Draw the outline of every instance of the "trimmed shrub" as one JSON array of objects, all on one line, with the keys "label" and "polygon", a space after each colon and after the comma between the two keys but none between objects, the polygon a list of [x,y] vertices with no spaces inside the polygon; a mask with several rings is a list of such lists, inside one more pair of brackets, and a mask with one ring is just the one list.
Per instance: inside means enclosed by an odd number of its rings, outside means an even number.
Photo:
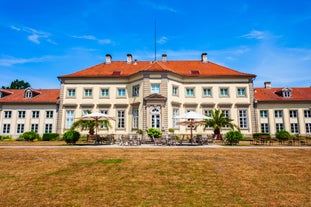
[{"label": "trimmed shrub", "polygon": [[22,135],[21,134],[19,138],[22,138],[26,141],[34,141],[35,139],[40,140],[40,135],[37,133],[33,131],[27,131],[29,132],[24,132]]},{"label": "trimmed shrub", "polygon": [[242,133],[239,131],[234,131],[232,130],[226,133],[226,142],[227,140],[228,144],[232,145],[240,143],[239,142],[243,137]]},{"label": "trimmed shrub", "polygon": [[276,132],[275,136],[277,136],[275,137],[281,140],[286,140],[291,138],[291,134],[287,131],[285,130],[281,130],[277,132]]},{"label": "trimmed shrub", "polygon": [[43,141],[55,141],[59,139],[59,134],[57,133],[45,133],[44,135],[43,133],[42,140]]},{"label": "trimmed shrub", "polygon": [[162,132],[158,129],[154,128],[150,128],[146,130],[149,137],[160,138],[162,136]]},{"label": "trimmed shrub", "polygon": [[80,133],[74,130],[69,130],[63,134],[63,140],[68,144],[74,144],[78,141],[80,137]]},{"label": "trimmed shrub", "polygon": [[253,138],[263,138],[264,137],[271,138],[271,135],[269,133],[265,133],[261,132],[259,133],[253,133]]},{"label": "trimmed shrub", "polygon": [[11,139],[11,136],[6,135],[4,136],[5,135],[0,135],[0,141],[4,141],[6,139]]}]

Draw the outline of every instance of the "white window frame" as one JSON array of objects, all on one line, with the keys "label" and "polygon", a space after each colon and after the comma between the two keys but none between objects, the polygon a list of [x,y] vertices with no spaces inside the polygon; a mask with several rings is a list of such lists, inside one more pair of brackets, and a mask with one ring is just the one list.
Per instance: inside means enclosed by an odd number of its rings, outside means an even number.
[{"label": "white window frame", "polygon": [[229,97],[229,89],[227,88],[220,88],[220,97]]},{"label": "white window frame", "polygon": [[195,97],[195,88],[192,87],[188,87],[185,89],[185,93],[186,97]]},{"label": "white window frame", "polygon": [[86,97],[92,97],[93,95],[93,90],[89,88],[88,88],[84,89],[84,91],[83,96]]},{"label": "white window frame", "polygon": [[290,110],[289,112],[290,118],[297,118],[298,116],[298,111],[296,110]]},{"label": "white window frame", "polygon": [[125,109],[118,109],[117,112],[117,129],[125,129]]},{"label": "white window frame", "polygon": [[106,98],[108,98],[110,93],[109,90],[109,88],[102,88],[101,91],[101,95],[100,93],[101,97]]},{"label": "white window frame", "polygon": [[46,118],[50,119],[53,118],[54,114],[54,111],[48,110],[50,111],[46,111]]},{"label": "white window frame", "polygon": [[135,97],[139,96],[139,85],[136,85],[132,87],[132,96]]},{"label": "white window frame", "polygon": [[3,125],[3,132],[2,130],[3,134],[10,134],[11,124],[7,123],[6,123],[4,124]]},{"label": "white window frame", "polygon": [[12,111],[4,111],[4,117],[5,119],[9,119],[12,118]]},{"label": "white window frame", "polygon": [[158,93],[159,95],[160,91],[160,84],[151,84],[151,93]]},{"label": "white window frame", "polygon": [[36,119],[39,118],[40,112],[41,111],[32,111],[32,118]]},{"label": "white window frame", "polygon": [[311,123],[305,123],[306,130],[306,134],[311,134]]},{"label": "white window frame", "polygon": [[24,129],[25,125],[20,123],[16,125],[18,126],[17,127],[16,130],[17,134],[21,134],[24,133]]},{"label": "white window frame", "polygon": [[276,123],[276,132],[283,130],[284,130],[284,124],[282,123]]},{"label": "white window frame", "polygon": [[173,127],[174,129],[178,129],[179,127],[178,123],[177,125],[178,121],[178,118],[175,117],[179,116],[179,108],[173,108],[173,117],[172,115],[173,119]]},{"label": "white window frame", "polygon": [[67,97],[76,97],[76,89],[67,89]]},{"label": "white window frame", "polygon": [[246,109],[241,109],[238,111],[239,121],[239,127],[242,129],[248,129],[248,114]]},{"label": "white window frame", "polygon": [[237,96],[240,97],[246,97],[246,88],[244,87],[240,87],[238,88],[237,89]]},{"label": "white window frame", "polygon": [[268,118],[268,110],[260,110],[260,118]]},{"label": "white window frame", "polygon": [[52,133],[53,125],[50,123],[46,124],[45,123],[45,127],[44,132],[47,133]]},{"label": "white window frame", "polygon": [[72,125],[74,122],[74,117],[75,111],[73,110],[66,110],[66,116],[65,120],[66,118],[65,125],[65,129],[70,129]]},{"label": "white window frame", "polygon": [[20,119],[24,119],[26,116],[26,111],[18,111],[18,118]]},{"label": "white window frame", "polygon": [[261,123],[261,132],[264,133],[269,133],[269,124],[267,123]]},{"label": "white window frame", "polygon": [[299,134],[299,124],[297,123],[290,123],[291,133],[294,134]]},{"label": "white window frame", "polygon": [[118,88],[117,91],[117,97],[124,97],[122,98],[126,97],[126,88]]},{"label": "white window frame", "polygon": [[31,131],[36,132],[38,132],[38,124],[36,123],[32,123],[31,126]]},{"label": "white window frame", "polygon": [[275,118],[283,118],[283,111],[281,110],[275,110]]},{"label": "white window frame", "polygon": [[307,118],[311,118],[311,110],[304,110],[304,117]]},{"label": "white window frame", "polygon": [[212,97],[212,89],[210,88],[203,88],[203,97]]},{"label": "white window frame", "polygon": [[138,129],[139,127],[139,111],[137,107],[133,107],[135,108],[132,108],[132,112],[133,124],[132,129]]},{"label": "white window frame", "polygon": [[179,94],[179,87],[177,86],[172,86],[172,95],[174,96],[178,96]]}]

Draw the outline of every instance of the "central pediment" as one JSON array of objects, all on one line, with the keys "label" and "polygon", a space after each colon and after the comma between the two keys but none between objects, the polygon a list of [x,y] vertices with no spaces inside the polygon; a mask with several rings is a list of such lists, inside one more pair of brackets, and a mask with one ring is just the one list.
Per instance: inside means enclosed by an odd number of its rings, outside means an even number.
[{"label": "central pediment", "polygon": [[145,101],[166,101],[167,99],[167,97],[163,96],[162,95],[157,93],[152,93],[154,94],[150,94],[150,95],[145,97],[144,100]]}]

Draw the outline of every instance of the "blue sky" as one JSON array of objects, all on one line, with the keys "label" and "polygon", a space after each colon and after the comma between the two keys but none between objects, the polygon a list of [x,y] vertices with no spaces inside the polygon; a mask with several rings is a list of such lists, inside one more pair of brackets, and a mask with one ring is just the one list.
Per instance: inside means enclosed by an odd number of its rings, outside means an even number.
[{"label": "blue sky", "polygon": [[168,60],[199,60],[201,53],[207,52],[209,61],[243,72],[256,74],[255,87],[262,87],[264,81],[271,81],[273,87],[311,87],[311,0],[272,0],[268,1],[256,0],[200,0],[184,1],[172,0],[168,1],[160,0],[23,0],[0,0],[0,86],[7,86],[15,79],[25,80],[30,83],[33,88],[59,88],[60,84],[56,76],[74,72],[104,62],[106,54],[111,54],[113,60],[125,60],[128,53],[132,54],[134,59],[141,60],[153,60],[154,54],[154,22],[157,21],[157,55],[159,59],[162,54],[168,54]]}]

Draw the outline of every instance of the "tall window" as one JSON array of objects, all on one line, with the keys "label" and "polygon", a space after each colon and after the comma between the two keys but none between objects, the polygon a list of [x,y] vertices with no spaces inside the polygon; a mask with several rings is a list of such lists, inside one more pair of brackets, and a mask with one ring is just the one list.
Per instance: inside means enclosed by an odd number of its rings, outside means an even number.
[{"label": "tall window", "polygon": [[311,110],[304,110],[304,117],[307,118],[311,118]]},{"label": "tall window", "polygon": [[31,124],[31,131],[36,132],[38,132],[38,124]]},{"label": "tall window", "polygon": [[134,97],[139,96],[139,85],[135,85],[137,86],[133,86],[132,93],[132,94]]},{"label": "tall window", "polygon": [[261,123],[261,132],[264,133],[269,133],[269,127],[268,123]]},{"label": "tall window", "polygon": [[109,97],[109,89],[107,88],[103,89],[101,89],[101,97]]},{"label": "tall window", "polygon": [[223,114],[224,112],[224,117],[226,118],[230,118],[230,111],[228,110],[222,110]]},{"label": "tall window", "polygon": [[239,110],[239,126],[241,129],[245,129],[248,128],[248,123],[247,118],[248,120],[247,111],[245,110]]},{"label": "tall window", "polygon": [[46,111],[46,118],[53,118],[53,111]]},{"label": "tall window", "polygon": [[291,110],[289,111],[290,115],[290,118],[297,118],[298,117],[298,113],[297,110]]},{"label": "tall window", "polygon": [[117,128],[120,129],[124,129],[125,127],[125,110],[118,110],[117,113]]},{"label": "tall window", "polygon": [[186,96],[189,97],[194,97],[195,96],[194,93],[194,88],[186,88]]},{"label": "tall window", "polygon": [[118,95],[117,93],[118,97],[126,97],[126,89],[124,88],[119,88],[118,91]]},{"label": "tall window", "polygon": [[220,96],[225,97],[225,96],[229,96],[228,88],[220,88]]},{"label": "tall window", "polygon": [[261,110],[260,113],[260,117],[263,118],[268,118],[268,111],[266,110]]},{"label": "tall window", "polygon": [[26,111],[18,111],[18,118],[25,118]]},{"label": "tall window", "polygon": [[282,118],[283,116],[283,111],[281,110],[275,110],[275,118]]},{"label": "tall window", "polygon": [[160,85],[158,84],[151,84],[151,93],[160,93]]},{"label": "tall window", "polygon": [[177,108],[173,108],[173,128],[178,128],[177,121],[178,123],[178,119],[176,118],[179,114],[179,109]]},{"label": "tall window", "polygon": [[139,113],[138,108],[134,108],[132,109],[133,123],[133,129],[138,129],[139,123]]},{"label": "tall window", "polygon": [[9,134],[10,132],[10,124],[3,124],[3,134]]},{"label": "tall window", "polygon": [[177,96],[178,96],[178,87],[177,86],[173,86],[172,91],[172,95]]},{"label": "tall window", "polygon": [[84,89],[84,97],[92,97],[92,89]]},{"label": "tall window", "polygon": [[4,111],[4,118],[6,118],[7,119],[12,117],[12,111]]},{"label": "tall window", "polygon": [[306,129],[306,133],[309,134],[311,134],[311,123],[306,123],[305,125]]},{"label": "tall window", "polygon": [[65,128],[68,129],[71,127],[74,122],[74,110],[67,110],[66,113],[66,119]]},{"label": "tall window", "polygon": [[284,124],[282,123],[276,123],[276,130],[277,132],[283,130],[284,130]]},{"label": "tall window", "polygon": [[161,124],[161,120],[160,115],[161,109],[158,107],[153,107],[151,110],[151,127],[154,128],[160,129]]},{"label": "tall window", "polygon": [[[100,113],[104,114],[108,114],[108,109],[102,109],[101,108]],[[107,129],[107,127],[103,124],[101,124],[99,125],[100,129]]]},{"label": "tall window", "polygon": [[210,117],[212,116],[210,111],[212,110],[210,109],[204,109],[203,112],[205,116]]},{"label": "tall window", "polygon": [[238,88],[237,91],[237,96],[242,97],[246,96],[246,89],[244,88]]},{"label": "tall window", "polygon": [[32,111],[32,118],[39,118],[39,111]]},{"label": "tall window", "polygon": [[52,133],[52,124],[45,124],[45,131],[44,129],[45,133]]},{"label": "tall window", "polygon": [[212,92],[211,88],[203,88],[203,96],[207,97],[211,97],[212,96]]},{"label": "tall window", "polygon": [[291,133],[296,134],[300,133],[299,132],[298,123],[292,123],[290,124],[291,126]]},{"label": "tall window", "polygon": [[23,133],[24,133],[24,124],[17,124],[17,132],[18,134]]},{"label": "tall window", "polygon": [[74,89],[68,89],[67,92],[67,96],[70,97],[75,97],[76,95],[76,90]]}]

